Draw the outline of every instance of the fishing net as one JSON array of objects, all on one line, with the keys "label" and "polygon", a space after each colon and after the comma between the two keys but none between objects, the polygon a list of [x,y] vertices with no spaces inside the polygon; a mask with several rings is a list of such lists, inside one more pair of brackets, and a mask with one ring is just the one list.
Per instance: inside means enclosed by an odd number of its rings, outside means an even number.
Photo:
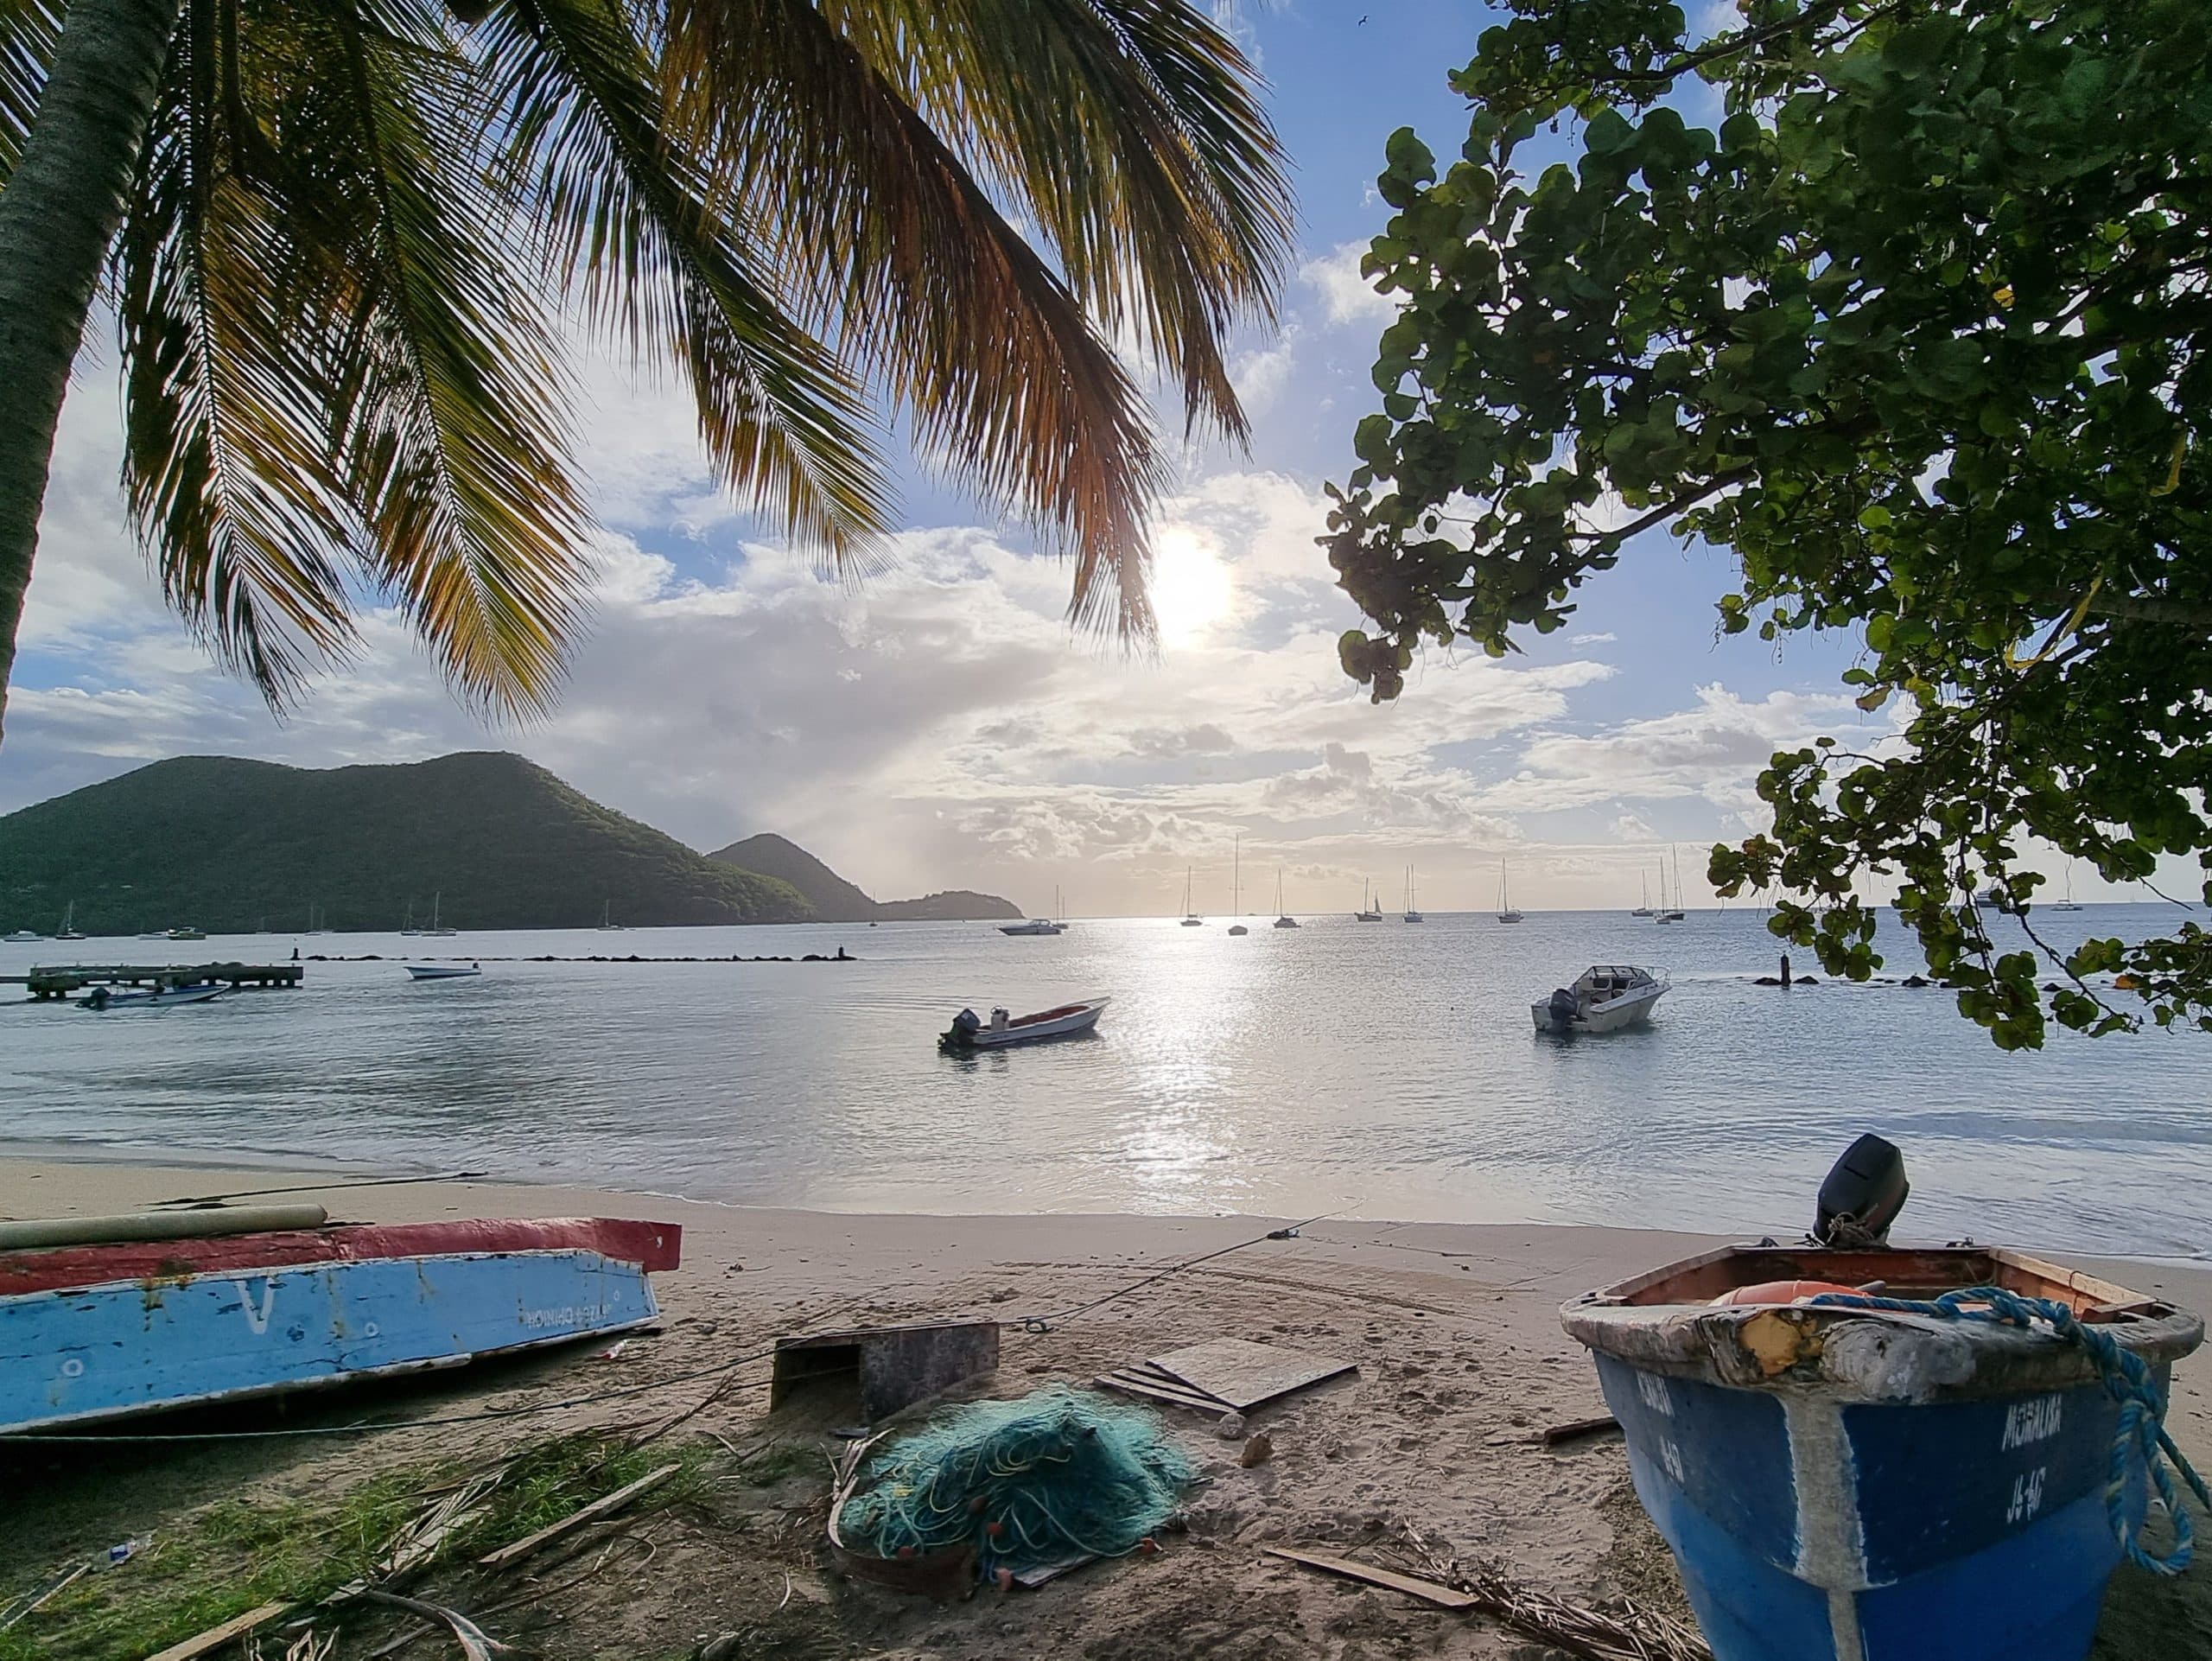
[{"label": "fishing net", "polygon": [[982,1403],[958,1409],[904,1438],[869,1461],[839,1518],[847,1542],[888,1558],[974,1544],[983,1575],[1028,1571],[1084,1556],[1120,1556],[1135,1550],[1172,1516],[1194,1471],[1187,1457],[1164,1438],[1153,1416],[1141,1409],[1116,1407],[1065,1389],[1052,1389],[1016,1401]]}]

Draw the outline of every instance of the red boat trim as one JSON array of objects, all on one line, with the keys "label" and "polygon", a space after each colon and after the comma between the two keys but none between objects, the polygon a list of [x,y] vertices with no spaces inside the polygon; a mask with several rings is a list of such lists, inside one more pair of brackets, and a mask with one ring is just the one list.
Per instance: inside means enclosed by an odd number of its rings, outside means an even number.
[{"label": "red boat trim", "polygon": [[650,1271],[676,1269],[680,1262],[681,1228],[677,1225],[618,1219],[477,1219],[402,1225],[340,1225],[315,1229],[160,1241],[118,1243],[0,1251],[0,1295],[86,1287],[129,1280],[174,1280],[206,1273],[231,1273],[335,1262],[454,1254],[586,1251]]}]

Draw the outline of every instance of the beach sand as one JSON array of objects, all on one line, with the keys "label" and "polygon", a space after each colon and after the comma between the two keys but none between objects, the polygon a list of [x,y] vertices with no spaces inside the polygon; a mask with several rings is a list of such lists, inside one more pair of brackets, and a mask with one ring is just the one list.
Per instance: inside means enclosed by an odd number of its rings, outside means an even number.
[{"label": "beach sand", "polygon": [[[625,1215],[683,1225],[683,1267],[656,1277],[666,1327],[603,1359],[595,1347],[281,1407],[234,1410],[221,1426],[303,1425],[525,1406],[541,1410],[511,1421],[376,1435],[10,1454],[17,1517],[0,1555],[0,1602],[117,1540],[170,1531],[191,1510],[221,1499],[325,1496],[400,1464],[480,1462],[512,1441],[597,1424],[642,1425],[708,1401],[670,1440],[702,1434],[747,1454],[771,1439],[809,1452],[765,1487],[730,1474],[709,1499],[645,1519],[582,1581],[512,1601],[484,1624],[549,1658],[685,1656],[712,1635],[740,1632],[734,1657],[966,1658],[1209,1657],[1248,1661],[1400,1657],[1527,1658],[1551,1653],[1491,1622],[1313,1575],[1263,1555],[1268,1544],[1363,1552],[1412,1524],[1535,1587],[1586,1601],[1623,1594],[1681,1610],[1671,1561],[1635,1504],[1618,1434],[1545,1449],[1535,1432],[1605,1410],[1588,1358],[1559,1329],[1557,1307],[1574,1294],[1715,1243],[1701,1237],[1598,1228],[1316,1221],[1291,1240],[1264,1240],[1034,1332],[1007,1328],[999,1371],[967,1393],[1014,1396],[1223,1334],[1319,1352],[1357,1362],[1357,1371],[1254,1414],[1274,1453],[1249,1469],[1205,1419],[1169,1408],[1161,1417],[1207,1477],[1158,1555],[1093,1566],[1038,1590],[938,1605],[837,1577],[819,1547],[829,1420],[766,1413],[766,1364],[715,1379],[584,1406],[562,1403],[753,1354],[785,1333],[882,1321],[1053,1316],[1179,1262],[1263,1234],[1283,1219],[1109,1216],[871,1216],[731,1207],[566,1188],[443,1182],[307,1192],[340,1219],[398,1222],[472,1215]],[[345,1179],[247,1168],[132,1166],[40,1159],[0,1160],[0,1216],[88,1214],[136,1210],[168,1199]],[[2212,1658],[2212,1568],[2175,1583],[2124,1570],[2108,1601],[2098,1656]],[[2212,1364],[2202,1352],[2177,1369],[2170,1429],[2185,1453],[2212,1467]],[[2212,1273],[2141,1263],[2089,1266],[2201,1311],[2212,1308]],[[387,1615],[340,1649],[345,1658],[397,1631]],[[425,1639],[404,1655],[451,1653],[448,1639]]]}]

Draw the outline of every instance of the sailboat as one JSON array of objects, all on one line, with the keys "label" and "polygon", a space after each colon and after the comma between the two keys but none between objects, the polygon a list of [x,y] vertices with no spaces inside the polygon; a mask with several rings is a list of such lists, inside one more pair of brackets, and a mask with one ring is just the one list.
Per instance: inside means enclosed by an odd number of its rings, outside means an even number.
[{"label": "sailboat", "polygon": [[1642,879],[1643,896],[1641,904],[1630,913],[1632,917],[1645,918],[1654,915],[1649,901],[1649,879],[1647,875]]},{"label": "sailboat", "polygon": [[1663,859],[1660,863],[1660,906],[1655,920],[1662,925],[1684,920],[1684,913],[1679,908],[1680,893],[1678,861],[1676,867],[1676,906],[1669,907],[1668,900],[1667,876],[1667,865]]},{"label": "sailboat", "polygon": [[410,937],[418,936],[423,932],[413,922],[411,900],[407,904],[403,926],[400,932],[403,937]]},{"label": "sailboat", "polygon": [[[1233,858],[1232,917],[1241,917],[1241,832],[1236,839]],[[1239,920],[1232,924],[1227,932],[1232,936],[1247,936],[1250,931]]]},{"label": "sailboat", "polygon": [[457,935],[459,931],[454,928],[442,926],[440,920],[440,910],[442,904],[442,891],[434,894],[433,919],[429,926],[420,931],[421,935],[429,936],[450,937]]},{"label": "sailboat", "polygon": [[1507,878],[1507,862],[1502,856],[1501,862],[1498,910],[1496,920],[1504,924],[1517,924],[1523,921],[1523,915],[1518,909],[1513,907],[1510,900]]},{"label": "sailboat", "polygon": [[1191,900],[1192,896],[1191,888],[1192,881],[1190,868],[1186,867],[1185,899],[1185,914],[1181,920],[1181,926],[1185,927],[1202,926],[1205,921],[1192,909]]},{"label": "sailboat", "polygon": [[611,899],[603,902],[602,920],[601,924],[596,926],[599,932],[625,932],[626,926],[613,925],[611,920]]},{"label": "sailboat", "polygon": [[60,928],[54,939],[63,941],[79,941],[86,937],[73,929],[73,901],[67,905]]},{"label": "sailboat", "polygon": [[1370,880],[1363,879],[1361,908],[1355,915],[1355,920],[1362,922],[1379,922],[1383,920],[1381,912],[1370,901],[1369,892],[1371,884]]},{"label": "sailboat", "polygon": [[317,936],[328,932],[326,925],[327,920],[321,916],[317,907],[311,902],[309,908],[308,925],[305,933],[310,936]]},{"label": "sailboat", "polygon": [[1300,927],[1300,923],[1283,909],[1281,871],[1278,869],[1278,917],[1273,926],[1278,929]]},{"label": "sailboat", "polygon": [[2063,900],[2053,904],[2051,910],[2057,913],[2078,913],[2083,907],[2074,901],[2072,891],[2074,862],[2069,860],[2067,869],[2065,894]]},{"label": "sailboat", "polygon": [[1057,936],[1065,932],[1066,925],[1058,920],[1063,909],[1059,888],[1056,885],[1053,918],[1033,918],[1021,922],[999,926],[999,932],[1007,936]]},{"label": "sailboat", "polygon": [[1406,874],[1405,906],[1402,920],[1405,923],[1422,923],[1426,920],[1416,906],[1413,884],[1413,868],[1409,863]]}]

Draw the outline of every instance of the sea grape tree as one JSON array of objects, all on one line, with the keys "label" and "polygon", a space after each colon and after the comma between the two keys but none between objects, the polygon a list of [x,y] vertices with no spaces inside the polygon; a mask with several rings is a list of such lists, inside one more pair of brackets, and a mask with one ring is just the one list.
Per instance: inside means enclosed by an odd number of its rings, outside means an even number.
[{"label": "sea grape tree", "polygon": [[[1864,876],[1897,883],[1897,905],[1967,1014],[2006,1048],[2042,1042],[2048,1017],[2093,1033],[2181,1020],[2212,1029],[2212,935],[2186,918],[2156,939],[2094,939],[2071,952],[2004,950],[1973,891],[1993,885],[2039,947],[2032,852],[2044,843],[2119,881],[2154,883],[2162,856],[2212,869],[2212,30],[2195,0],[1746,0],[1738,25],[1705,39],[1665,0],[1519,0],[1452,82],[1472,106],[1465,146],[1443,160],[1409,130],[1392,136],[1379,188],[1395,212],[1363,268],[1403,309],[1382,337],[1374,376],[1383,405],[1357,429],[1357,468],[1333,497],[1327,546],[1342,585],[1372,622],[1340,642],[1346,672],[1392,699],[1421,643],[1469,640],[1496,657],[1566,624],[1582,586],[1674,533],[1732,550],[1740,581],[1718,601],[1718,628],[1781,641],[1802,631],[1852,631],[1858,703],[1894,721],[1855,750],[1832,739],[1776,754],[1758,781],[1772,825],[1710,858],[1722,894],[1778,888],[1773,930],[1854,978],[1879,966]],[[1580,153],[1538,170],[1524,159],[1555,133]]]}]

